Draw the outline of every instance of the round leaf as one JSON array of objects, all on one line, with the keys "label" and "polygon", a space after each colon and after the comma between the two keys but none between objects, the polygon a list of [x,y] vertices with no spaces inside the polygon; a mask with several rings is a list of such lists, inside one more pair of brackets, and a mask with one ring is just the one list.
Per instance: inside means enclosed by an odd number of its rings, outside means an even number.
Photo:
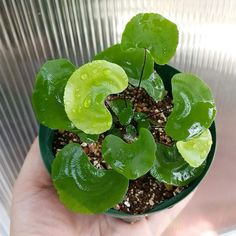
[{"label": "round leaf", "polygon": [[131,124],[126,127],[124,136],[123,136],[125,141],[127,141],[129,143],[133,141],[134,141],[135,137],[136,139],[137,133],[136,128],[132,125]]},{"label": "round leaf", "polygon": [[176,144],[178,150],[186,162],[188,162],[190,166],[197,167],[201,165],[205,160],[211,148],[212,143],[212,139],[210,131],[207,129],[201,134],[199,136],[189,140],[185,141],[178,141]]},{"label": "round leaf", "polygon": [[202,173],[205,167],[206,163],[204,162],[200,167],[196,168],[191,167],[182,157],[175,146],[169,147],[165,145],[158,143],[157,144],[156,159],[154,163],[154,165],[150,171],[151,175],[159,181],[162,182],[172,185],[179,186],[184,186],[190,183]]},{"label": "round leaf", "polygon": [[141,128],[139,132],[139,136],[137,140],[130,144],[128,144],[118,137],[113,135],[108,135],[104,140],[102,146],[102,155],[105,161],[112,166],[112,168],[123,175],[129,179],[135,179],[140,177],[148,172],[152,166],[155,159],[155,155],[156,147],[155,141],[152,135],[148,129]]},{"label": "round leaf", "polygon": [[149,119],[148,119],[146,114],[144,113],[139,112],[135,112],[134,115],[134,120],[136,121],[138,130],[141,128],[145,128],[150,129],[150,124]]},{"label": "round leaf", "polygon": [[103,170],[95,168],[90,162],[78,144],[72,143],[64,147],[57,155],[52,164],[52,175],[53,183],[59,195],[61,201],[66,207],[72,211],[86,214],[97,213],[101,213],[112,207],[122,201],[123,198],[127,191],[128,185],[128,180],[123,176],[113,170]]},{"label": "round leaf", "polygon": [[110,106],[112,110],[118,118],[121,125],[128,125],[131,121],[134,113],[133,111],[132,104],[129,100],[121,99],[115,99],[111,101]]},{"label": "round leaf", "polygon": [[[142,80],[140,86],[141,87],[147,92],[149,96],[153,98],[156,102],[162,100],[165,94],[165,88],[162,80],[160,76],[155,72],[146,80]],[[129,79],[129,82],[133,85],[138,87],[139,81],[133,79]]]},{"label": "round leaf", "polygon": [[192,74],[180,73],[173,76],[172,81],[172,90],[174,107],[172,113],[168,118],[167,123],[165,129],[166,133],[171,137],[176,140],[182,140],[189,139],[197,135],[206,129],[210,127],[214,119],[215,119],[216,109],[212,94],[210,88],[201,80]]},{"label": "round leaf", "polygon": [[125,130],[127,135],[128,135],[132,137],[133,137],[133,139],[136,137],[137,133],[136,128],[132,125],[128,125]]},{"label": "round leaf", "polygon": [[176,25],[162,16],[158,14],[152,13],[146,13],[144,14],[142,13],[135,16],[128,22],[122,35],[121,47],[125,50],[132,48],[145,48],[149,50],[152,56],[157,64],[166,64],[172,58],[175,53],[178,43],[178,30]]},{"label": "round leaf", "polygon": [[110,130],[107,131],[107,134],[111,134],[119,137],[123,137],[122,136],[120,129],[115,127],[113,122],[113,125]]},{"label": "round leaf", "polygon": [[[116,44],[107,49],[100,53],[95,56],[94,60],[106,60],[119,65],[124,69],[129,79],[134,79],[138,80],[141,74],[144,58],[144,50],[139,48],[135,49],[125,50],[121,50],[121,48],[120,44]],[[154,62],[151,55],[147,51],[147,54],[146,61],[143,73],[142,80],[148,79],[153,72],[154,68]]]},{"label": "round leaf", "polygon": [[45,63],[41,68],[36,77],[36,82],[32,97],[32,102],[33,106],[36,116],[40,123],[53,129],[73,129],[72,125],[65,112],[63,99],[64,91],[65,86],[68,80],[71,75],[75,70],[75,66],[65,59],[57,59],[55,60],[51,60]]},{"label": "round leaf", "polygon": [[84,65],[74,72],[66,84],[64,96],[65,109],[69,118],[77,128],[88,134],[99,134],[109,130],[112,124],[112,116],[104,104],[104,100],[108,95],[122,92],[128,85],[128,78],[123,69],[118,65],[102,60],[98,60]]},{"label": "round leaf", "polygon": [[81,141],[87,143],[92,143],[98,141],[99,137],[99,135],[97,134],[87,134],[79,130],[75,131],[77,132],[73,132],[77,135],[78,135]]}]

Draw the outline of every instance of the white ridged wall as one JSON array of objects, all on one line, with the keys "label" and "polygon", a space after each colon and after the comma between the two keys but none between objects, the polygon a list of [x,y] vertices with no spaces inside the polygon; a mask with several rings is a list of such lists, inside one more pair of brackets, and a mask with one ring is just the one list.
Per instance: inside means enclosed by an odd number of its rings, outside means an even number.
[{"label": "white ridged wall", "polygon": [[[212,87],[218,105],[218,134],[224,129],[226,114],[236,118],[235,112],[236,100],[236,0],[230,0],[142,0],[34,0],[0,0],[1,21],[0,32],[1,39],[0,46],[1,50],[0,59],[0,76],[1,82],[0,89],[1,113],[0,111],[1,124],[0,131],[1,135],[0,166],[0,205],[8,215],[11,199],[11,193],[12,187],[32,141],[37,134],[38,126],[31,107],[31,95],[34,82],[35,74],[40,67],[47,59],[65,57],[69,59],[78,66],[88,61],[98,52],[114,43],[119,42],[125,23],[135,14],[141,12],[157,12],[177,23],[180,31],[180,41],[176,55],[170,63],[182,70],[198,74]],[[235,123],[229,131],[236,133]],[[4,224],[2,220],[4,213],[0,213],[0,222]],[[1,229],[6,233],[6,225]]]}]

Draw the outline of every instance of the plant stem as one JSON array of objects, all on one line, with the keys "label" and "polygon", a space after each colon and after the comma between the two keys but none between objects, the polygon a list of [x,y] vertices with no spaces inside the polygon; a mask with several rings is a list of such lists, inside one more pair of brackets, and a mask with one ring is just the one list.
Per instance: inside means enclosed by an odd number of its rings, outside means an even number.
[{"label": "plant stem", "polygon": [[137,86],[135,86],[129,82],[128,84],[132,87],[135,88]]},{"label": "plant stem", "polygon": [[138,88],[140,88],[141,83],[143,75],[146,62],[147,56],[147,51],[145,47],[144,49],[144,59],[141,72],[139,80]]}]

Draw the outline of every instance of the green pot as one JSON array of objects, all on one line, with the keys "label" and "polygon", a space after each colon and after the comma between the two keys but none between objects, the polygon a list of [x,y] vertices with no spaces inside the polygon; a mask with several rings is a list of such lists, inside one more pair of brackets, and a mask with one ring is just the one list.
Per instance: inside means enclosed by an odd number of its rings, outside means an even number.
[{"label": "green pot", "polygon": [[[206,174],[213,160],[215,152],[216,146],[216,133],[215,124],[214,121],[210,128],[211,133],[213,142],[212,146],[206,161],[206,166],[202,174],[192,182],[190,183],[188,188],[185,189],[181,192],[175,196],[157,205],[152,209],[144,214],[134,215],[126,213],[121,212],[113,209],[109,209],[105,214],[118,218],[122,219],[129,222],[134,222],[150,214],[172,207],[190,194],[199,184]],[[54,134],[54,130],[48,128],[40,124],[39,135],[39,142],[41,155],[44,163],[50,174],[51,172],[51,165],[54,158],[52,151],[52,143]],[[172,67],[167,65],[162,66],[154,65],[156,70],[163,80],[166,89],[171,93],[171,79],[175,73],[179,73],[179,71]]]}]

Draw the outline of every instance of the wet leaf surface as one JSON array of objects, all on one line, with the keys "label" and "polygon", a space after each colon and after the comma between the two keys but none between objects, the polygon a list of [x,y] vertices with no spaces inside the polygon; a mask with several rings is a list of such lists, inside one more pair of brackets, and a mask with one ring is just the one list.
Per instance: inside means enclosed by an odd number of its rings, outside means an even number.
[{"label": "wet leaf surface", "polygon": [[113,101],[112,99],[110,106],[112,110],[118,118],[121,125],[126,125],[130,124],[131,121],[133,117],[134,112],[133,111],[132,104],[129,100],[121,99],[114,99]]},{"label": "wet leaf surface", "polygon": [[[141,87],[147,92],[149,96],[153,98],[156,102],[162,100],[165,94],[165,90],[163,82],[160,76],[155,72],[156,73],[152,73],[152,75],[146,80],[142,80],[140,84],[140,88]],[[139,83],[139,81],[133,79],[129,79],[129,82],[133,85],[137,87]]]},{"label": "wet leaf surface", "polygon": [[207,129],[202,133],[198,136],[189,140],[185,141],[178,141],[176,144],[177,148],[179,152],[187,163],[189,163],[189,165],[193,167],[197,167],[201,165],[205,160],[211,148],[212,143],[212,139],[210,131]]},{"label": "wet leaf surface", "polygon": [[72,74],[65,87],[64,100],[66,113],[75,126],[77,128],[88,134],[100,134],[110,129],[112,124],[112,116],[106,107],[104,101],[108,95],[122,92],[128,85],[128,78],[124,70],[119,65],[102,60],[97,60],[82,66]]},{"label": "wet leaf surface", "polygon": [[[133,79],[138,80],[141,74],[142,66],[143,66],[144,50],[140,48],[126,50],[122,50],[120,44],[116,44],[106,49],[102,52],[96,55],[94,59],[95,60],[106,60],[110,62],[115,63],[121,66],[125,71],[129,79]],[[153,72],[154,68],[154,62],[150,53],[147,53],[146,61],[143,73],[142,80],[145,80],[149,78]]]},{"label": "wet leaf surface", "polygon": [[67,144],[57,155],[52,164],[52,175],[53,183],[56,189],[62,203],[73,212],[77,212],[87,214],[101,213],[112,207],[117,203],[121,202],[128,188],[128,180],[122,175],[113,170],[103,170],[95,168],[89,161],[79,144]]},{"label": "wet leaf surface", "polygon": [[166,133],[175,140],[184,140],[189,139],[199,134],[210,127],[212,123],[215,118],[216,113],[216,109],[213,97],[210,89],[205,82],[200,79],[194,75],[185,73],[180,73],[173,76],[172,81],[172,91],[174,107],[172,113],[168,118],[167,123],[165,129]]},{"label": "wet leaf surface", "polygon": [[108,135],[104,140],[102,146],[102,155],[105,161],[112,166],[112,168],[123,175],[129,179],[136,179],[140,177],[149,171],[152,166],[155,159],[155,154],[156,148],[155,141],[150,131],[146,129],[141,128],[139,132],[139,136],[133,143],[129,144],[125,142],[117,136],[112,135]]},{"label": "wet leaf surface", "polygon": [[50,128],[55,129],[72,129],[71,121],[68,118],[65,111],[63,98],[65,85],[72,74],[76,68],[72,63],[65,59],[48,60],[40,69],[36,77],[36,82],[35,87],[33,91],[32,100],[34,110],[38,120],[42,124]]},{"label": "wet leaf surface", "polygon": [[184,186],[188,184],[200,175],[203,171],[205,167],[206,163],[204,162],[200,167],[196,168],[192,167],[186,162],[178,151],[178,150],[175,145],[171,147],[158,143],[157,144],[156,158],[154,164],[150,172],[152,176],[156,178],[158,181],[166,183],[172,185],[180,186]]},{"label": "wet leaf surface", "polygon": [[162,16],[158,14],[152,13],[142,13],[135,16],[128,22],[122,35],[121,45],[122,49],[126,50],[132,48],[145,48],[149,50],[152,56],[157,64],[164,64],[168,63],[170,59],[174,56],[178,43],[178,30],[176,25]]}]

